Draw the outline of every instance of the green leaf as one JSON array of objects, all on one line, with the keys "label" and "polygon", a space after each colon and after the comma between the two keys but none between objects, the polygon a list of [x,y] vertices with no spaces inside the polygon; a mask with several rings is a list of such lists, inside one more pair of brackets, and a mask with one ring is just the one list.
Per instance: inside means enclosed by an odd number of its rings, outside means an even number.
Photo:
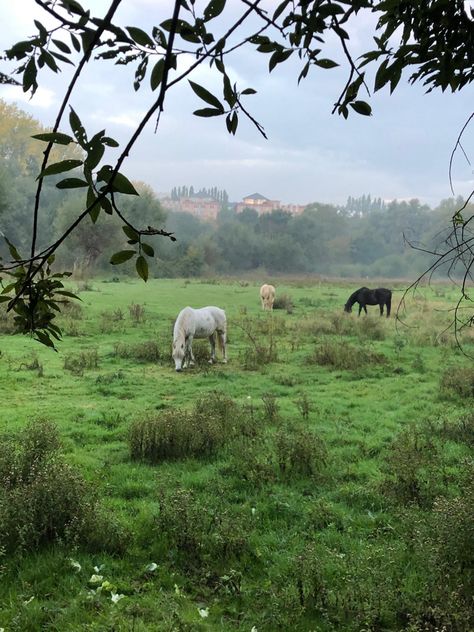
[{"label": "green leaf", "polygon": [[220,101],[211,93],[207,89],[200,85],[190,80],[188,81],[196,95],[209,104],[220,110],[223,114],[224,108]]},{"label": "green leaf", "polygon": [[278,50],[274,52],[270,58],[269,63],[269,70],[270,72],[274,69],[276,65],[283,62],[291,56],[294,50],[289,49],[287,50]]},{"label": "green leaf", "polygon": [[223,115],[224,111],[219,109],[219,110],[211,108],[202,108],[204,109],[200,109],[193,112],[194,115],[202,117],[210,117]]},{"label": "green leaf", "polygon": [[378,69],[375,78],[374,86],[374,90],[377,91],[381,89],[384,85],[390,81],[391,74],[387,70],[388,61],[384,60]]},{"label": "green leaf", "polygon": [[136,269],[139,276],[146,282],[148,279],[148,264],[145,258],[141,255],[137,258],[136,263]]},{"label": "green leaf", "polygon": [[107,146],[114,147],[118,147],[119,145],[119,143],[114,139],[110,137],[105,137],[105,135],[102,139],[102,143]]},{"label": "green leaf", "polygon": [[33,135],[32,134],[32,138],[37,139],[41,141],[54,143],[56,144],[67,145],[73,142],[73,138],[66,134],[57,132],[55,133],[45,133]]},{"label": "green leaf", "polygon": [[77,141],[81,147],[85,150],[87,150],[87,137],[86,132],[82,124],[80,119],[72,107],[71,106],[70,111],[69,120],[71,128]]},{"label": "green leaf", "polygon": [[141,247],[143,251],[146,255],[150,257],[154,257],[154,249],[149,244],[145,243],[141,243]]},{"label": "green leaf", "polygon": [[226,4],[226,0],[211,0],[207,6],[204,10],[203,17],[206,22],[216,17],[221,14],[224,9]]},{"label": "green leaf", "polygon": [[71,50],[69,46],[62,41],[57,39],[52,39],[52,41],[56,46],[56,47],[64,53],[69,54],[71,53]]},{"label": "green leaf", "polygon": [[99,216],[101,207],[99,203],[95,203],[97,199],[93,188],[90,186],[88,190],[87,195],[86,203],[88,208],[90,207],[89,216],[90,214],[91,219],[94,224],[96,223]]},{"label": "green leaf", "polygon": [[136,253],[134,250],[124,250],[116,253],[111,257],[110,262],[113,265],[117,265],[125,262],[133,257]]},{"label": "green leaf", "polygon": [[121,227],[126,236],[131,240],[138,242],[139,236],[139,235],[134,229],[127,225],[125,225]]},{"label": "green leaf", "polygon": [[55,185],[59,189],[65,189],[78,188],[87,187],[90,185],[86,181],[78,178],[67,178],[62,180]]},{"label": "green leaf", "polygon": [[276,9],[273,15],[273,20],[275,21],[281,14],[286,8],[290,2],[290,0],[284,0]]},{"label": "green leaf", "polygon": [[46,346],[56,350],[53,342],[50,337],[48,333],[40,331],[41,330],[37,330],[34,332],[34,336],[38,341]]},{"label": "green leaf", "polygon": [[364,101],[359,100],[353,102],[349,104],[356,112],[362,115],[369,116],[370,116],[372,112],[372,108],[371,107],[368,103]]},{"label": "green leaf", "polygon": [[131,182],[121,173],[117,173],[113,180],[112,186],[114,191],[125,194],[130,195],[134,195],[138,196],[140,194],[136,190]]},{"label": "green leaf", "polygon": [[164,67],[164,59],[160,59],[154,66],[151,73],[150,78],[150,85],[153,92],[160,84],[162,80]]},{"label": "green leaf", "polygon": [[154,48],[154,43],[150,36],[146,32],[141,29],[136,27],[131,26],[129,27],[125,27],[129,34],[132,39],[139,45],[147,47]]},{"label": "green leaf", "polygon": [[18,252],[15,246],[10,242],[8,238],[5,237],[5,242],[6,240],[9,250],[10,254],[15,261],[17,261],[21,260],[21,257]]},{"label": "green leaf", "polygon": [[68,159],[49,165],[39,174],[38,178],[54,175],[68,171],[78,167],[83,164],[83,160],[72,159]]},{"label": "green leaf", "polygon": [[37,69],[34,57],[31,57],[26,66],[23,75],[23,92],[27,92],[31,88],[34,95],[38,85],[36,81],[37,73]]},{"label": "green leaf", "polygon": [[255,89],[251,88],[246,88],[240,93],[243,95],[249,95],[256,94],[257,92]]},{"label": "green leaf", "polygon": [[314,61],[314,64],[319,66],[325,69],[331,69],[336,67],[340,65],[336,62],[330,59],[318,59]]}]

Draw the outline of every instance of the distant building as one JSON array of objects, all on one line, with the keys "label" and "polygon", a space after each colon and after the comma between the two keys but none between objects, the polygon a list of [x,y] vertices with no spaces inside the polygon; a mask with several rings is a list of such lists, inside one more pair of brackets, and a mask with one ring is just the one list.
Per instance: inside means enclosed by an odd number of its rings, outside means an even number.
[{"label": "distant building", "polygon": [[[169,195],[160,199],[163,206],[166,210],[189,213],[203,220],[211,221],[216,219],[218,214],[223,206],[223,202],[208,196],[200,192],[187,196],[181,196],[175,199]],[[233,207],[238,214],[246,208],[254,209],[259,215],[270,213],[274,210],[283,210],[295,215],[302,213],[306,205],[288,204],[283,204],[278,200],[271,200],[258,193],[254,193],[243,198],[242,202],[234,203],[226,206]]]},{"label": "distant building", "polygon": [[184,197],[174,200],[168,197],[161,200],[163,207],[167,210],[189,213],[204,220],[215,220],[222,206],[222,203],[210,197],[205,197],[199,194],[195,196]]},{"label": "distant building", "polygon": [[242,212],[245,208],[252,208],[260,215],[271,212],[274,210],[283,210],[289,212],[294,215],[302,213],[306,205],[288,204],[283,204],[278,200],[271,200],[258,193],[254,193],[245,197],[244,197],[242,202],[236,204],[236,212],[238,213]]}]

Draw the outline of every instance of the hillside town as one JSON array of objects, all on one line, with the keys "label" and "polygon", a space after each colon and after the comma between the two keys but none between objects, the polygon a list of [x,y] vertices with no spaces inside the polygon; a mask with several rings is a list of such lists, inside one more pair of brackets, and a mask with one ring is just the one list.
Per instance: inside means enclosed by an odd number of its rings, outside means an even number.
[{"label": "hillside town", "polygon": [[178,189],[174,188],[170,194],[159,199],[165,210],[189,213],[203,220],[214,221],[223,207],[232,209],[239,213],[247,208],[254,209],[259,216],[277,210],[286,211],[293,215],[300,215],[307,205],[283,203],[279,200],[270,199],[257,192],[246,196],[239,202],[229,202],[225,191],[221,193],[216,188],[194,192],[193,187],[183,187]]}]

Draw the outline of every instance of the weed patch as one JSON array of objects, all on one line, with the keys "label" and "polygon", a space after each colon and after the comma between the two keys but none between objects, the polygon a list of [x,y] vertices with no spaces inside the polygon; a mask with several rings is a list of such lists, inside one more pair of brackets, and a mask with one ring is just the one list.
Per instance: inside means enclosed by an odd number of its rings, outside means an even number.
[{"label": "weed patch", "polygon": [[131,427],[129,437],[130,452],[132,459],[144,460],[153,464],[165,459],[177,459],[191,456],[202,457],[211,455],[227,442],[237,435],[255,433],[255,427],[237,404],[222,394],[213,393],[206,399],[199,399],[192,410],[171,410],[154,413],[142,420],[135,421]]},{"label": "weed patch", "polygon": [[474,397],[474,367],[467,366],[465,367],[450,367],[443,372],[440,382],[440,391],[445,397],[456,396],[463,398],[470,398]]},{"label": "weed patch", "polygon": [[323,366],[329,366],[335,369],[355,370],[361,367],[374,364],[382,364],[387,361],[386,357],[382,354],[365,347],[358,347],[343,342],[335,341],[325,341],[316,346],[312,354],[306,360],[308,364],[317,364]]},{"label": "weed patch", "polygon": [[29,424],[17,439],[2,439],[2,449],[0,453],[0,547],[10,552],[26,549],[34,549],[53,542],[65,542],[69,544],[87,544],[107,547],[105,537],[112,547],[118,544],[118,533],[114,533],[113,524],[106,524],[106,519],[90,487],[77,470],[66,464],[60,453],[59,435],[54,425],[46,421],[37,421]]}]

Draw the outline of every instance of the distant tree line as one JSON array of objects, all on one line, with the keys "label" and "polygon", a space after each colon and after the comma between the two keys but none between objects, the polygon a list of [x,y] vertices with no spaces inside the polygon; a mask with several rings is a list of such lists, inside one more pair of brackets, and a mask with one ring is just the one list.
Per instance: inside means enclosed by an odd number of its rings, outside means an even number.
[{"label": "distant tree line", "polygon": [[[224,203],[215,223],[204,222],[187,213],[166,213],[151,188],[144,183],[134,183],[141,196],[125,196],[122,204],[124,215],[144,226],[151,225],[175,232],[176,243],[153,236],[148,239],[156,254],[150,262],[150,272],[156,276],[191,276],[244,273],[257,270],[270,274],[319,274],[339,276],[415,277],[429,266],[430,255],[413,249],[408,243],[429,248],[441,241],[452,216],[461,205],[461,200],[447,199],[433,209],[417,200],[383,202],[380,198],[372,199],[370,195],[349,198],[345,206],[315,203],[309,205],[302,214],[294,216],[279,209],[261,216],[250,207],[237,214]],[[31,139],[31,135],[45,131],[37,121],[17,108],[0,100],[0,231],[16,244],[21,253],[27,251],[35,191],[35,178],[41,163],[42,144]],[[109,264],[110,253],[123,248],[124,236],[121,226],[104,212],[98,220],[106,230],[96,231],[91,220],[84,221],[69,237],[58,258],[68,269],[87,274],[99,273],[113,275],[133,273],[133,263],[116,266]],[[45,211],[40,215],[39,247],[51,242],[71,224],[81,206],[80,194],[55,188],[55,177],[45,179],[43,197]],[[203,191],[211,197],[226,199],[227,193],[214,187]],[[173,192],[179,196],[194,193],[193,187],[176,187]],[[11,258],[6,245],[1,243],[0,253],[6,261]]]},{"label": "distant tree line", "polygon": [[196,191],[193,186],[185,186],[173,187],[170,194],[171,199],[176,201],[182,198],[204,197],[213,199],[223,204],[227,204],[229,200],[226,190],[215,187],[207,188],[202,188]]}]

